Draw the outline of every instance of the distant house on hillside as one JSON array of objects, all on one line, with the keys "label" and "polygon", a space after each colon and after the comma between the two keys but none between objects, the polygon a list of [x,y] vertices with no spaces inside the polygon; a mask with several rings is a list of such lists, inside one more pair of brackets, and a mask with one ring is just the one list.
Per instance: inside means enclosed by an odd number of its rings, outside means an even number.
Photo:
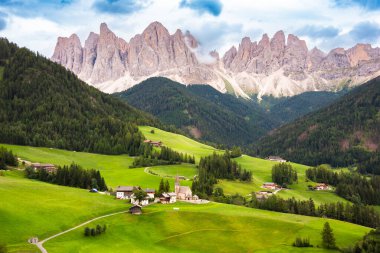
[{"label": "distant house on hillside", "polygon": [[288,161],[278,156],[269,156],[265,159],[272,161],[280,162],[283,163],[281,162],[286,162]]},{"label": "distant house on hillside", "polygon": [[172,192],[168,193],[162,193],[160,197],[160,201],[162,204],[175,203],[176,201],[176,197],[177,197],[176,193]]},{"label": "distant house on hillside", "polygon": [[154,199],[155,191],[155,189],[150,189],[148,188],[144,190],[147,194],[147,197],[150,199]]},{"label": "distant house on hillside", "polygon": [[145,140],[144,139],[144,143],[147,143],[153,146],[157,147],[161,147],[162,146],[162,142],[160,141]]},{"label": "distant house on hillside", "polygon": [[35,170],[33,171],[44,170],[48,172],[48,173],[52,173],[56,171],[56,169],[55,165],[51,164],[34,163],[31,163],[31,167]]},{"label": "distant house on hillside", "polygon": [[263,184],[262,187],[262,188],[274,190],[279,189],[280,189],[282,188],[278,185],[272,182],[267,182]]},{"label": "distant house on hillside", "polygon": [[132,195],[134,190],[141,190],[140,186],[118,186],[116,190],[116,198],[119,199],[130,199]]},{"label": "distant house on hillside", "polygon": [[273,195],[273,192],[269,191],[260,191],[255,193],[256,199],[260,201],[260,200],[264,200]]},{"label": "distant house on hillside", "polygon": [[133,193],[130,197],[131,201],[132,204],[144,206],[148,205],[150,200],[154,199],[155,190],[153,189],[146,189],[144,190],[147,194],[148,195],[144,199],[140,201],[135,198],[134,194]]},{"label": "distant house on hillside", "polygon": [[142,214],[142,207],[139,205],[135,205],[131,207],[130,206],[129,212],[132,214],[138,215]]},{"label": "distant house on hillside", "polygon": [[319,191],[320,190],[329,190],[330,187],[326,184],[322,183],[318,183],[314,188],[314,189]]}]

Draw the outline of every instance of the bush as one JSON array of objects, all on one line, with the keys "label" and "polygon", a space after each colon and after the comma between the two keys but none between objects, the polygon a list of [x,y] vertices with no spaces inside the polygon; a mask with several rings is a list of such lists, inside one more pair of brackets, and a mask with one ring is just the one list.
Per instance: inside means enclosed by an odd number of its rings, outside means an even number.
[{"label": "bush", "polygon": [[96,236],[106,232],[107,227],[106,225],[100,226],[102,225],[97,224],[95,228],[91,228],[87,227],[84,229],[84,234],[86,237],[91,236]]},{"label": "bush", "polygon": [[155,130],[153,129],[149,132],[152,134],[156,133],[155,132]]},{"label": "bush", "polygon": [[295,247],[312,247],[314,246],[310,244],[310,240],[309,238],[305,238],[297,237],[293,243],[292,246]]},{"label": "bush", "polygon": [[87,237],[91,235],[91,229],[88,227],[87,226],[84,230],[84,235]]}]

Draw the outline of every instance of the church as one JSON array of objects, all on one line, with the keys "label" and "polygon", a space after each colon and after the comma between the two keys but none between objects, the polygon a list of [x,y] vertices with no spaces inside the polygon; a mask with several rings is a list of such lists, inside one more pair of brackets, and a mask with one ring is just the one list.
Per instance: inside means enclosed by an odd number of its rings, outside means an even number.
[{"label": "church", "polygon": [[180,181],[178,176],[176,176],[175,185],[175,191],[177,198],[177,200],[191,200],[193,199],[192,192],[189,186],[180,186]]}]

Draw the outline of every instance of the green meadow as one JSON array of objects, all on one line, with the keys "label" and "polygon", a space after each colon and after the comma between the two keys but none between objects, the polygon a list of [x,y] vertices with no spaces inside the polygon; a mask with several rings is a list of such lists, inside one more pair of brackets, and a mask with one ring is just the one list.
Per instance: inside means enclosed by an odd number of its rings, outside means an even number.
[{"label": "green meadow", "polygon": [[1,198],[0,211],[0,243],[6,243],[11,251],[16,251],[26,248],[36,249],[33,245],[28,245],[27,240],[32,237],[45,238],[94,217],[113,212],[125,210],[126,206],[125,201],[119,201],[110,196],[91,193],[86,190],[75,188],[54,185],[24,178],[22,171],[5,171],[0,178],[0,194]]},{"label": "green meadow", "polygon": [[[290,245],[297,236],[308,237],[315,246],[321,245],[320,232],[326,220],[317,218],[278,213],[230,205],[211,203],[202,205],[178,203],[167,205],[157,204],[143,208],[143,214],[139,216],[128,214],[122,214],[100,220],[88,226],[93,227],[99,224],[108,226],[107,232],[97,237],[84,237],[83,228],[73,231],[47,242],[44,246],[50,253],[69,252],[163,252],[332,252],[317,248],[295,248]],[[350,245],[361,238],[363,234],[370,230],[367,228],[339,221],[329,220],[337,239],[338,246],[342,247]]]},{"label": "green meadow", "polygon": [[[175,183],[173,177],[177,174],[185,177],[191,179],[198,173],[195,165],[187,164],[164,166],[151,167],[147,169],[158,175],[153,175],[149,173],[143,168],[138,168],[130,169],[129,166],[133,163],[133,158],[126,155],[104,155],[81,152],[77,152],[48,148],[22,146],[1,144],[0,145],[12,150],[21,158],[35,162],[39,162],[52,163],[58,165],[64,165],[74,162],[86,168],[94,168],[100,170],[105,179],[108,186],[114,188],[120,185],[139,185],[144,188],[157,188],[162,177],[167,178],[172,185]],[[252,171],[253,175],[253,180],[249,183],[237,181],[225,180],[219,180],[218,185],[223,188],[225,194],[233,194],[237,193],[247,196],[253,192],[262,190],[261,185],[265,182],[271,182],[271,168],[276,162],[266,160],[245,155],[235,159],[244,168]],[[163,144],[179,152],[187,153],[195,156],[198,162],[200,157],[209,155],[215,152],[220,153],[224,152],[181,135],[175,134],[151,127],[144,126],[139,128],[148,140],[163,141]],[[346,201],[330,191],[309,191],[307,186],[313,182],[306,182],[305,173],[308,166],[292,163],[292,165],[298,172],[299,182],[290,186],[290,189],[281,191],[277,194],[285,198],[294,197],[298,199],[306,199],[313,198],[316,204],[328,202]],[[187,180],[181,182],[184,185],[191,185],[191,181]],[[153,135],[151,132],[152,128],[154,131]]]}]

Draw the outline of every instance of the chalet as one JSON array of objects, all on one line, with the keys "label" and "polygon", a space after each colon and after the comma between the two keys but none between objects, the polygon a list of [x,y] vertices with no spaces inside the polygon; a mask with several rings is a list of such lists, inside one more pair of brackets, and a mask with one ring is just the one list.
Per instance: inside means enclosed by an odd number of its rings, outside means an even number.
[{"label": "chalet", "polygon": [[282,163],[286,162],[288,161],[278,156],[270,156],[266,158],[267,160],[274,161]]},{"label": "chalet", "polygon": [[314,189],[319,191],[320,190],[329,190],[329,186],[326,184],[322,183],[318,183],[314,188]]},{"label": "chalet", "polygon": [[129,212],[132,214],[138,215],[142,214],[142,207],[139,205],[135,205],[129,208]]},{"label": "chalet", "polygon": [[141,190],[140,186],[118,186],[116,190],[116,198],[119,199],[130,199],[133,193],[133,191],[137,190]]},{"label": "chalet", "polygon": [[172,192],[168,193],[162,193],[160,197],[160,202],[163,204],[171,203],[175,203],[176,201],[176,197],[177,197],[176,193]]},{"label": "chalet", "polygon": [[278,185],[272,182],[267,182],[263,184],[262,187],[262,188],[274,190],[279,189],[280,189],[282,188]]},{"label": "chalet", "polygon": [[56,169],[55,165],[51,164],[34,163],[31,163],[31,167],[35,170],[33,171],[44,170],[48,172],[48,173],[52,173],[56,171]]},{"label": "chalet", "polygon": [[192,192],[189,186],[180,186],[179,178],[177,175],[175,183],[175,193],[177,197],[177,199],[182,200],[191,200],[193,199],[192,194]]},{"label": "chalet", "polygon": [[260,191],[255,193],[256,199],[260,201],[260,200],[264,200],[273,195],[273,192],[269,191]]},{"label": "chalet", "polygon": [[160,141],[145,140],[144,139],[144,143],[147,143],[153,146],[157,147],[161,147],[162,146],[162,142]]},{"label": "chalet", "polygon": [[146,194],[147,192],[147,198],[152,199],[154,199],[155,191],[155,189],[151,189],[147,188],[148,189],[145,189]]}]

